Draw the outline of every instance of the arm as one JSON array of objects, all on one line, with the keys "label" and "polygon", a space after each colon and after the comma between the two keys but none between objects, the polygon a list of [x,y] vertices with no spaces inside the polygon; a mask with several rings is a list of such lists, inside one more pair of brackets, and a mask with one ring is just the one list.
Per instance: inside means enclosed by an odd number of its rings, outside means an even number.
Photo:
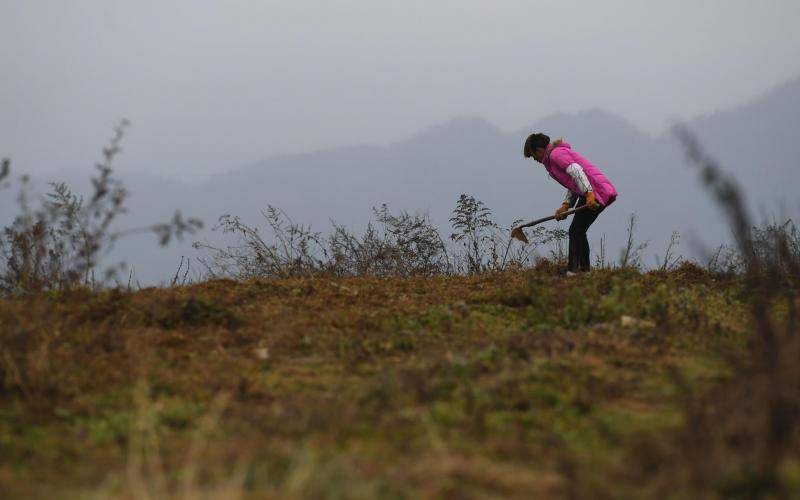
[{"label": "arm", "polygon": [[572,163],[566,167],[567,173],[572,177],[582,194],[585,196],[586,204],[594,210],[596,210],[599,206],[596,201],[594,191],[582,167],[577,163]]},{"label": "arm", "polygon": [[571,177],[579,188],[582,194],[586,194],[588,192],[593,191],[592,187],[582,167],[577,163],[572,163],[566,167],[566,171]]},{"label": "arm", "polygon": [[555,167],[562,169],[572,178],[579,192],[568,194],[560,208],[556,212],[556,220],[562,220],[561,214],[569,208],[570,202],[574,203],[574,198],[581,196],[586,196],[586,204],[593,208],[597,208],[593,189],[581,165],[574,161],[568,151],[562,151],[560,147],[551,154],[550,158]]},{"label": "arm", "polygon": [[555,220],[562,220],[566,217],[561,215],[568,210],[575,202],[577,198],[577,195],[568,189],[566,196],[560,207],[556,210],[555,215]]},{"label": "arm", "polygon": [[568,207],[572,207],[577,199],[577,195],[570,190],[568,189],[565,197],[563,201],[563,205],[565,205]]}]

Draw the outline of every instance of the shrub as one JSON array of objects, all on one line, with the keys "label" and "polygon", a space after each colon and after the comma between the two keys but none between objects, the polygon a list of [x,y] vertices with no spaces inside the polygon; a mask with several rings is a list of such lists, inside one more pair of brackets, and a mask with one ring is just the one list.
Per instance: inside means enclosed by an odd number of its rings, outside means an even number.
[{"label": "shrub", "polygon": [[[31,205],[29,179],[23,175],[18,198],[19,213],[8,226],[4,226],[0,242],[0,293],[8,294],[67,288],[79,285],[96,285],[109,282],[122,265],[107,268],[98,280],[95,275],[100,259],[108,254],[117,240],[124,236],[142,232],[154,232],[162,246],[168,244],[173,237],[181,238],[186,233],[190,233],[203,226],[200,221],[192,218],[184,219],[180,212],[176,212],[171,221],[145,227],[122,230],[112,230],[112,223],[126,211],[125,204],[128,194],[120,180],[113,176],[112,162],[121,150],[120,145],[129,121],[123,120],[114,130],[114,135],[103,151],[103,160],[96,165],[97,173],[91,180],[93,192],[87,199],[74,193],[65,183],[50,183],[51,189],[35,208]],[[9,175],[10,160],[4,160],[0,172],[0,181]]]},{"label": "shrub", "polygon": [[503,227],[491,220],[491,210],[473,196],[461,195],[451,218],[453,229],[448,246],[427,215],[404,212],[393,214],[385,204],[372,212],[376,222],[369,222],[364,232],[360,235],[334,222],[332,232],[326,236],[307,225],[295,223],[282,209],[271,206],[261,213],[267,225],[263,236],[259,227],[245,223],[239,216],[223,215],[214,229],[239,238],[234,244],[220,248],[196,241],[193,246],[207,253],[198,259],[205,267],[207,278],[230,277],[244,279],[258,277],[279,278],[320,275],[329,276],[395,276],[399,277],[445,275],[497,271],[513,267],[526,267],[535,264],[536,250],[541,246],[552,246],[551,256],[560,262],[565,259],[566,230],[538,227],[529,231],[531,245],[514,244],[510,236],[511,228],[521,222],[515,220],[510,227]]}]

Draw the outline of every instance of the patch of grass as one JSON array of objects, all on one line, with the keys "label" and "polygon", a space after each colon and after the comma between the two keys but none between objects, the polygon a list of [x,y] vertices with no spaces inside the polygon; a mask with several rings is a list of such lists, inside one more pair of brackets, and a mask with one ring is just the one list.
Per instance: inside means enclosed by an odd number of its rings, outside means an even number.
[{"label": "patch of grass", "polygon": [[[278,498],[293,497],[391,498],[568,495],[576,485],[587,489],[616,468],[644,436],[656,437],[681,425],[680,396],[671,373],[677,370],[699,391],[729,377],[724,360],[743,351],[750,334],[738,282],[684,269],[673,272],[602,271],[572,280],[535,270],[460,277],[398,278],[308,278],[240,282],[220,280],[188,286],[132,292],[79,290],[5,299],[0,304],[0,488],[23,497],[49,491],[101,491],[115,496],[131,485],[131,451],[153,440],[158,454],[148,448],[138,463],[151,479],[163,476],[163,483],[144,486],[170,495],[185,491],[185,475],[194,469],[192,488],[212,490],[236,475],[239,494]],[[215,415],[214,428],[203,430],[202,460],[191,454],[209,413]],[[145,413],[133,387],[140,381],[149,387]],[[116,477],[117,490],[99,490],[103,477]],[[224,408],[215,410],[219,394],[228,394]]]}]

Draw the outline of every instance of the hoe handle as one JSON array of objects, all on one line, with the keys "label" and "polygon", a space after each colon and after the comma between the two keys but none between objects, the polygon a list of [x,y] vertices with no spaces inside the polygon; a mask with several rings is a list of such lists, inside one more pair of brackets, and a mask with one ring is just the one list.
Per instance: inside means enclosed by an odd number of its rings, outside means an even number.
[{"label": "hoe handle", "polygon": [[[555,219],[555,214],[550,216],[531,221],[516,227],[520,229],[534,226],[547,221]],[[571,209],[564,212],[561,215],[566,217],[567,216],[589,208],[588,205],[582,205],[582,206]]]}]

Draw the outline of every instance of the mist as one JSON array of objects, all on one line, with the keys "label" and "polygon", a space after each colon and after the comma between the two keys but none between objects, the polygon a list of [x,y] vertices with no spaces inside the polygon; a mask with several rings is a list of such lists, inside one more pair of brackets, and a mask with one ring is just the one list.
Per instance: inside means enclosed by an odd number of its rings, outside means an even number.
[{"label": "mist", "polygon": [[[132,122],[114,167],[132,185],[132,226],[146,218],[168,218],[174,209],[202,215],[210,226],[221,213],[234,212],[255,219],[267,203],[278,204],[307,221],[323,225],[331,216],[346,224],[363,225],[372,206],[386,201],[401,209],[426,210],[443,225],[459,192],[472,190],[505,220],[545,215],[559,205],[563,192],[520,159],[523,136],[540,126],[553,136],[566,135],[578,151],[594,154],[614,182],[623,185],[616,217],[607,216],[594,232],[620,238],[626,214],[636,212],[645,225],[643,239],[667,238],[674,227],[722,238],[712,220],[685,229],[686,214],[661,208],[664,182],[681,194],[696,193],[685,205],[689,213],[704,212],[692,173],[678,167],[680,152],[663,145],[669,125],[681,120],[701,125],[756,101],[800,75],[799,3],[792,1],[769,1],[756,8],[748,1],[592,2],[465,1],[457,2],[280,2],[179,0],[170,2],[0,2],[0,157],[10,157],[15,174],[28,173],[41,181],[87,178],[115,124],[124,116]],[[734,165],[736,171],[761,180],[760,169],[797,152],[792,139],[776,139],[781,154],[757,156],[764,163]],[[609,122],[630,131],[625,140],[660,145],[628,155],[629,144],[608,144]],[[187,248],[165,252],[162,263],[132,262],[139,269],[153,266],[147,281],[157,281]],[[792,194],[786,182],[766,187],[754,203],[786,201]],[[329,168],[337,168],[338,182],[327,192],[313,181]],[[790,99],[779,123],[789,127],[798,114],[797,102]],[[133,261],[142,252],[134,244],[125,251]],[[725,156],[727,147],[717,143],[713,152]],[[480,125],[452,129],[453,121]],[[674,175],[659,176],[664,168],[674,168]],[[430,133],[434,147],[421,147]],[[484,144],[478,151],[464,145]],[[748,120],[745,113],[729,120]]]},{"label": "mist", "polygon": [[515,130],[556,112],[572,112],[598,107],[620,115],[648,133],[660,133],[670,121],[730,107],[800,73],[800,38],[793,27],[800,17],[800,5],[790,0],[767,2],[757,9],[748,1],[592,2],[467,1],[451,2],[191,1],[112,3],[97,1],[0,3],[0,60],[2,67],[0,150],[22,170],[34,172],[90,167],[98,147],[121,116],[133,122],[120,165],[130,170],[153,172],[191,180],[280,154],[315,151],[348,144],[391,144],[432,125],[463,115],[480,115],[504,131]]}]

